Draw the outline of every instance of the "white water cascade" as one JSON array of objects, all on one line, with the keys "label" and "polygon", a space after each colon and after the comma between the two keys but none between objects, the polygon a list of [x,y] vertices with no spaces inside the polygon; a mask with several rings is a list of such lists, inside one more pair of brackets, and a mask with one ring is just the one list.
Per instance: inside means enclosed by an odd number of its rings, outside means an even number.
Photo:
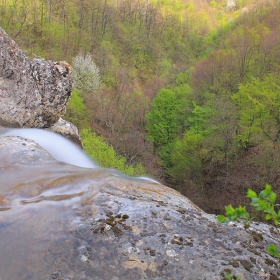
[{"label": "white water cascade", "polygon": [[21,136],[21,137],[33,140],[52,155],[56,159],[69,164],[86,168],[97,168],[98,166],[88,155],[84,153],[82,149],[71,141],[64,137],[58,134],[48,131],[42,129],[30,128],[8,128],[0,131],[0,136]]}]

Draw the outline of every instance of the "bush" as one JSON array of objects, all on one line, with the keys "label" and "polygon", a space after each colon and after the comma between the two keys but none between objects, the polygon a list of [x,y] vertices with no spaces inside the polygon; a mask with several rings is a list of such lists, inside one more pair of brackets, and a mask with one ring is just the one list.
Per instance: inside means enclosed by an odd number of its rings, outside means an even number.
[{"label": "bush", "polygon": [[[258,194],[252,190],[250,188],[247,193],[247,197],[251,199],[251,205],[255,207],[257,211],[263,211],[266,215],[266,220],[272,220],[275,226],[279,226],[280,222],[280,210],[277,212],[275,208],[280,205],[275,204],[277,198],[276,193],[272,191],[271,185],[266,184],[265,189]],[[226,212],[226,216],[220,214],[217,218],[219,222],[241,221],[245,221],[248,225],[252,219],[249,214],[244,207],[240,206],[237,208],[233,208],[232,205],[225,206]],[[270,243],[266,251],[271,255],[276,258],[280,258],[280,251],[274,243]]]},{"label": "bush", "polygon": [[113,147],[109,145],[104,141],[102,137],[97,136],[91,129],[87,128],[82,130],[80,135],[82,139],[84,146],[85,151],[100,165],[107,168],[114,168],[127,175],[132,176],[136,176],[145,175],[145,169],[139,162],[134,169],[134,167],[126,164],[126,159],[116,153]]}]

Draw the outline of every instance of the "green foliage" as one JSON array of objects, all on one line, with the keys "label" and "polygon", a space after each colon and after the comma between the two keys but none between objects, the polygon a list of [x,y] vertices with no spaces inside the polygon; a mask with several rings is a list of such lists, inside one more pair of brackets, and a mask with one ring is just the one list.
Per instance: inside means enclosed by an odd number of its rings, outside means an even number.
[{"label": "green foliage", "polygon": [[188,119],[188,123],[190,127],[190,129],[195,131],[196,133],[200,133],[204,135],[210,134],[208,133],[210,132],[208,129],[207,123],[209,119],[212,115],[213,114],[213,110],[208,104],[204,106],[200,106],[196,104],[194,104],[194,108],[191,115],[190,115]]},{"label": "green foliage", "polygon": [[[280,210],[275,212],[275,206],[279,206],[275,203],[277,198],[276,193],[272,191],[271,185],[266,184],[265,189],[258,194],[254,191],[248,188],[247,197],[251,199],[251,205],[255,207],[257,211],[260,211],[266,213],[266,220],[272,220],[277,227],[280,223]],[[221,215],[216,218],[221,222],[239,221],[241,220],[250,221],[250,216],[245,207],[240,206],[237,208],[233,208],[231,204],[225,207],[226,211],[226,216]]]},{"label": "green foliage", "polygon": [[279,110],[280,104],[280,85],[278,76],[272,75],[266,75],[263,80],[257,79],[252,79],[252,81],[240,86],[238,92],[232,97],[238,108],[240,117],[239,124],[241,131],[237,138],[243,145],[248,145],[248,143],[255,145],[266,139],[274,143],[278,143],[280,139],[279,140],[280,126],[279,128],[280,118]]},{"label": "green foliage", "polygon": [[232,275],[231,271],[226,271],[224,275],[224,279],[229,280],[241,280],[242,279],[241,276],[238,276]]},{"label": "green foliage", "polygon": [[135,168],[132,166],[126,164],[126,160],[124,157],[117,155],[113,147],[109,145],[104,141],[102,137],[98,136],[89,128],[86,128],[81,131],[80,135],[82,139],[84,146],[85,151],[99,164],[104,167],[117,169],[127,175],[132,176],[136,176],[145,175],[145,171],[141,164],[138,164]]},{"label": "green foliage", "polygon": [[151,111],[146,114],[147,122],[148,137],[154,144],[155,148],[160,148],[174,141],[179,131],[178,115],[181,109],[181,105],[174,91],[167,89],[162,89],[158,94],[153,101]]},{"label": "green foliage", "polygon": [[[254,191],[248,188],[247,197],[251,199],[251,205],[255,207],[259,211],[266,213],[266,220],[272,220],[277,227],[280,223],[280,209],[277,214],[275,211],[275,204],[277,197],[275,193],[272,189],[270,185],[266,184],[265,189],[258,194]],[[218,221],[222,223],[226,222],[235,221],[246,221],[247,225],[250,221],[250,216],[245,207],[240,206],[237,208],[233,208],[231,204],[225,207],[226,211],[226,216],[220,215],[217,217]],[[270,242],[268,249],[267,247],[267,252],[274,257],[280,258],[280,252],[276,245]]]},{"label": "green foliage", "polygon": [[268,249],[267,247],[267,252],[271,255],[276,258],[280,258],[280,251],[276,246],[275,244],[271,243],[270,242]]},{"label": "green foliage", "polygon": [[171,67],[171,60],[166,58],[162,59],[158,64],[159,72],[160,76],[165,77],[167,77],[169,75]]},{"label": "green foliage", "polygon": [[233,208],[232,205],[227,205],[229,206],[225,206],[226,212],[226,217],[222,215],[220,215],[217,217],[218,221],[224,223],[222,222],[240,221],[245,220],[243,221],[248,221],[250,217],[248,212],[246,211],[246,207],[244,206],[245,207],[240,206],[236,208]]},{"label": "green foliage", "polygon": [[275,203],[277,198],[276,193],[272,191],[272,189],[270,185],[266,184],[265,189],[261,191],[258,195],[253,190],[249,189],[247,195],[247,197],[251,199],[251,205],[255,207],[259,211],[266,213],[266,220],[270,220],[271,219],[276,226],[279,225],[280,221],[280,211],[279,209],[278,214],[275,210]]},{"label": "green foliage", "polygon": [[143,163],[139,162],[134,166],[133,167],[134,169],[133,176],[143,176],[147,175],[147,172],[145,168],[142,164]]},{"label": "green foliage", "polygon": [[205,160],[207,158],[210,151],[209,147],[205,144],[205,140],[211,133],[211,129],[207,124],[213,113],[213,109],[208,105],[202,106],[192,103],[192,111],[186,111],[185,118],[185,126],[188,128],[183,135],[182,139],[177,139],[174,145],[171,157],[172,166],[169,170],[170,174],[176,178],[182,179],[189,177],[200,177],[203,175],[201,173],[203,169]]},{"label": "green foliage", "polygon": [[74,88],[72,94],[72,96],[68,104],[66,113],[64,117],[67,120],[73,123],[80,129],[88,125],[89,121],[89,117],[88,116],[86,107],[84,103],[84,99],[82,98],[80,93],[78,92],[76,88]]},{"label": "green foliage", "polygon": [[215,8],[219,5],[218,4],[215,0],[211,0],[213,1],[210,1],[210,6],[214,8]]},{"label": "green foliage", "polygon": [[[190,72],[188,71],[183,71],[185,72],[180,72],[176,75],[176,79],[175,80],[177,85],[179,86],[180,85],[184,85],[185,83],[185,85],[190,83]],[[189,84],[188,86],[190,87]]]},{"label": "green foliage", "polygon": [[188,130],[184,135],[183,139],[175,142],[173,151],[171,156],[172,166],[169,171],[174,177],[182,180],[187,177],[195,176],[199,177],[203,166],[203,160],[205,151],[202,146],[202,142],[204,138],[201,133],[197,133],[193,130]]},{"label": "green foliage", "polygon": [[176,74],[175,83],[171,85],[169,85],[171,90],[172,89],[175,93],[179,102],[180,106],[179,110],[177,114],[177,119],[179,126],[179,134],[182,135],[184,134],[185,130],[188,126],[188,118],[192,113],[194,107],[193,94],[193,90],[191,87],[189,83],[190,78],[188,72],[180,72],[177,76]]}]

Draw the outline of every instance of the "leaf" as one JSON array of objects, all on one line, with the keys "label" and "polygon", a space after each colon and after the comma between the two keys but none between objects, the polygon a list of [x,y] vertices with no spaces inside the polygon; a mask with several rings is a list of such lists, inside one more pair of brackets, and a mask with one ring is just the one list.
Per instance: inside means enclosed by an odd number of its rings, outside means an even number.
[{"label": "leaf", "polygon": [[272,218],[273,217],[269,214],[266,215],[266,220],[268,220]]},{"label": "leaf", "polygon": [[256,209],[261,210],[265,210],[263,211],[271,209],[271,206],[267,201],[263,200],[259,200],[259,207]]},{"label": "leaf", "polygon": [[255,193],[252,189],[248,189],[247,196],[249,198],[257,197],[256,191]]},{"label": "leaf", "polygon": [[265,190],[263,190],[259,193],[258,197],[262,199],[265,198],[266,194],[265,195]]},{"label": "leaf", "polygon": [[252,197],[251,200],[251,205],[256,206],[258,205],[260,198],[256,197]]},{"label": "leaf", "polygon": [[234,214],[235,213],[235,209],[233,208],[231,204],[227,206],[225,206],[226,214],[228,216],[230,216]]},{"label": "leaf", "polygon": [[276,193],[272,191],[271,193],[267,198],[270,202],[274,203],[275,202],[277,198]]},{"label": "leaf", "polygon": [[270,194],[271,196],[272,191],[271,186],[267,184],[266,183],[265,189],[260,192],[258,196],[263,199],[269,196]]},{"label": "leaf", "polygon": [[272,192],[271,186],[267,184],[265,185],[265,189],[260,192],[258,196],[258,197],[263,199],[270,195]]},{"label": "leaf", "polygon": [[280,253],[275,244],[271,243],[270,242],[269,246],[266,251],[271,255],[275,257],[280,258]]},{"label": "leaf", "polygon": [[218,221],[221,223],[223,223],[227,221],[226,217],[222,215],[218,215],[220,216],[217,216]]},{"label": "leaf", "polygon": [[268,249],[267,247],[267,252],[270,254],[275,254],[277,251],[276,245],[272,243],[270,243]]},{"label": "leaf", "polygon": [[265,189],[264,191],[267,196],[271,194],[272,190],[271,186],[268,184],[266,184]]},{"label": "leaf", "polygon": [[247,220],[249,220],[250,216],[248,212],[244,211],[246,212],[242,213],[241,218]]}]

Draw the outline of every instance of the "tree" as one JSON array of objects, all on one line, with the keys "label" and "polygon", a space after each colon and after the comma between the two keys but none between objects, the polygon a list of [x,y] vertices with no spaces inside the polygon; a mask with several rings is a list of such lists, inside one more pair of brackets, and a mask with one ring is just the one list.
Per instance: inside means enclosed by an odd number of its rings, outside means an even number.
[{"label": "tree", "polygon": [[245,26],[241,26],[232,32],[232,34],[229,40],[230,47],[231,46],[232,46],[235,52],[237,59],[239,69],[240,79],[243,80],[246,76],[249,71],[251,64],[252,61],[255,53],[257,53],[259,49],[260,40],[260,36],[255,29],[251,28],[251,29]]},{"label": "tree", "polygon": [[195,66],[193,73],[192,72],[193,83],[195,90],[204,96],[206,92],[212,92],[218,94],[225,93],[229,94],[236,91],[238,87],[238,83],[240,82],[239,75],[239,71],[238,66],[233,55],[232,51],[221,49],[223,50],[217,50],[213,52],[205,59],[198,62]]},{"label": "tree", "polygon": [[178,116],[181,106],[179,100],[176,95],[174,91],[167,89],[162,89],[154,99],[152,105],[151,111],[147,113],[147,123],[146,127],[148,131],[148,137],[153,143],[156,149],[166,145],[174,141],[179,131]]},{"label": "tree", "polygon": [[188,130],[184,135],[183,139],[178,140],[175,142],[171,157],[172,166],[169,170],[169,172],[172,176],[178,180],[193,179],[197,178],[200,182],[202,178],[203,160],[203,149],[202,142],[204,138],[203,134],[192,130]]},{"label": "tree", "polygon": [[279,71],[280,65],[279,49],[280,43],[280,35],[278,30],[272,31],[268,31],[267,29],[267,31],[263,33],[261,37],[260,52],[256,60],[255,61],[255,66],[254,68],[256,73],[258,77],[262,78],[265,74]]},{"label": "tree", "polygon": [[238,107],[239,111],[239,123],[240,131],[238,139],[241,145],[247,147],[251,145],[256,145],[266,140],[268,140],[272,142],[274,146],[279,146],[280,136],[280,84],[278,76],[271,74],[269,74],[262,80],[254,78],[249,82],[239,87],[239,91],[233,95],[233,99]]},{"label": "tree", "polygon": [[167,169],[171,166],[171,156],[174,145],[173,144],[175,140],[181,132],[181,121],[180,116],[182,113],[182,104],[174,91],[167,89],[162,89],[154,99],[152,105],[152,110],[146,114],[147,122],[146,127],[148,131],[148,139],[152,141],[155,150],[159,156],[159,161],[162,166]]},{"label": "tree", "polygon": [[91,55],[89,54],[85,55],[85,56],[80,53],[73,60],[74,71],[73,72],[74,84],[77,89],[85,93],[88,92],[93,92],[97,90],[101,84],[101,81],[98,68],[94,62]]},{"label": "tree", "polygon": [[188,178],[192,178],[196,177],[201,181],[202,176],[203,162],[210,148],[204,144],[205,138],[211,133],[207,126],[208,120],[212,114],[212,110],[209,105],[201,106],[194,104],[194,108],[191,114],[188,118],[188,124],[189,128],[184,134],[183,138],[179,139],[175,142],[171,157],[172,166],[169,171],[174,176],[181,180]]}]

